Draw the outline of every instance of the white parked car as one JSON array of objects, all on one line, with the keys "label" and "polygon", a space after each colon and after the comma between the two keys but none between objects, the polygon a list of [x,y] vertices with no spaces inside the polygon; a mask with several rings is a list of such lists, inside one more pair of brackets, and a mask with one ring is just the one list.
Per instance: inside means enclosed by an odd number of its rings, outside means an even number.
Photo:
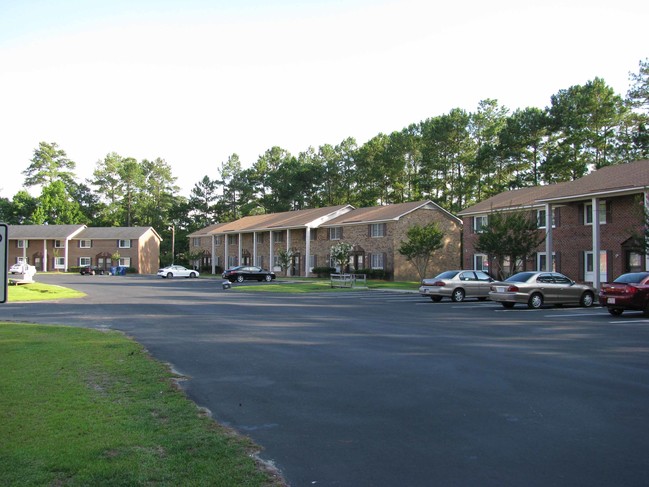
[{"label": "white parked car", "polygon": [[157,275],[163,278],[185,277],[186,278],[195,278],[199,276],[199,272],[192,269],[188,269],[183,266],[177,265],[171,265],[166,267],[158,269]]},{"label": "white parked car", "polygon": [[12,274],[22,274],[32,276],[36,274],[36,267],[23,262],[19,262],[12,265],[8,271]]}]

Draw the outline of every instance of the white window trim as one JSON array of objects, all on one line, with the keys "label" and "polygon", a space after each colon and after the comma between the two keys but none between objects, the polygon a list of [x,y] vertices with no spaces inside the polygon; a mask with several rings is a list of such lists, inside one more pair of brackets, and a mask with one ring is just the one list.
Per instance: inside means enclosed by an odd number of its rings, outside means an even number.
[{"label": "white window trim", "polygon": [[90,239],[81,239],[79,242],[79,248],[90,249],[92,246],[92,240]]},{"label": "white window trim", "polygon": [[343,227],[330,227],[329,230],[329,240],[341,240],[342,228]]},{"label": "white window trim", "polygon": [[[477,253],[473,255],[473,269],[478,270],[489,273],[489,265],[488,256],[485,254],[481,253]],[[480,268],[477,263],[478,257],[482,258],[483,264]]]},{"label": "white window trim", "polygon": [[[586,203],[584,206],[584,225],[593,225],[593,207],[592,203]],[[605,200],[599,200],[599,224],[601,225],[606,224],[606,209],[607,205]]]},{"label": "white window trim", "polygon": [[128,249],[132,248],[132,243],[131,239],[120,239],[118,243],[118,248]]},{"label": "white window trim", "polygon": [[89,266],[91,265],[91,258],[89,257],[79,257],[79,265],[80,267]]},{"label": "white window trim", "polygon": [[375,224],[371,224],[371,238],[374,238],[385,237],[385,231],[384,233],[385,225],[382,223],[373,223]]},{"label": "white window trim", "polygon": [[[546,209],[538,209],[537,212],[537,224],[539,229],[546,229],[546,220],[547,222],[546,213]],[[552,208],[552,228],[556,228],[556,208]]]},{"label": "white window trim", "polygon": [[17,248],[23,249],[29,247],[29,240],[23,239],[21,239],[17,241]]},{"label": "white window trim", "polygon": [[[473,224],[474,223],[473,227],[474,233],[483,233],[483,232],[482,228],[487,225],[488,225],[488,216],[486,215],[482,215],[480,216],[476,216],[475,215]],[[478,221],[479,221],[483,222],[480,227],[479,229],[478,226]]]}]

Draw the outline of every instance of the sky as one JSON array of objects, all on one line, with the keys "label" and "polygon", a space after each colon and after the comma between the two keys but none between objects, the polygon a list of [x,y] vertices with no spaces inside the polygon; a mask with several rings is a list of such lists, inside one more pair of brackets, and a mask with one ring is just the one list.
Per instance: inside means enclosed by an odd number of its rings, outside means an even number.
[{"label": "sky", "polygon": [[236,152],[246,168],[272,146],[279,146],[293,154],[353,137],[360,145],[381,132],[388,133],[457,108],[474,111],[481,100],[491,98],[510,109],[549,106],[553,93],[601,77],[622,96],[627,93],[629,72],[638,73],[638,62],[649,57],[646,27],[649,20],[649,2],[637,0],[489,0],[396,0],[110,0],[0,0],[0,197],[10,198],[23,187],[24,174],[40,141],[57,143],[76,164],[76,173],[81,183],[92,177],[96,164],[111,152],[138,160],[162,158],[169,164],[184,197],[205,175],[217,180],[220,165]]}]

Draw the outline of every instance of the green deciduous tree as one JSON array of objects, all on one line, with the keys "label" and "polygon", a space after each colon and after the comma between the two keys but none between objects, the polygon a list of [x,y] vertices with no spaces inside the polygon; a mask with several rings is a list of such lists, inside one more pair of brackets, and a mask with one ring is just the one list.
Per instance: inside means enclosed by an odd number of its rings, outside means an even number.
[{"label": "green deciduous tree", "polygon": [[398,250],[406,259],[414,265],[421,279],[425,277],[428,266],[433,256],[434,252],[443,247],[443,243],[444,233],[435,222],[424,226],[415,225],[409,228],[407,232],[407,240],[402,243]]},{"label": "green deciduous tree", "polygon": [[[545,239],[545,233],[539,229],[536,219],[531,217],[530,213],[525,211],[509,212],[502,212],[494,211],[489,214],[487,226],[483,226],[475,249],[486,254],[497,262],[497,268],[493,272],[501,279],[516,272],[518,263],[534,253],[536,249]],[[509,269],[505,269],[505,261],[509,261]]]},{"label": "green deciduous tree", "polygon": [[350,259],[351,252],[353,248],[352,244],[345,242],[339,242],[332,246],[330,250],[331,259],[339,266],[341,273],[345,271]]}]

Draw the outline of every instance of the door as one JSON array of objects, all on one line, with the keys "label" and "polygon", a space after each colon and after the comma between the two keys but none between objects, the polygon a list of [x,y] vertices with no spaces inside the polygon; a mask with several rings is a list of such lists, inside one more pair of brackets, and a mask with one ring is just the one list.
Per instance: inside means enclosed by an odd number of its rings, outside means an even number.
[{"label": "door", "polygon": [[[591,250],[591,252],[585,252],[584,265],[584,280],[593,283],[595,280],[595,273],[594,254]],[[600,251],[600,282],[607,282],[607,251]]]}]

